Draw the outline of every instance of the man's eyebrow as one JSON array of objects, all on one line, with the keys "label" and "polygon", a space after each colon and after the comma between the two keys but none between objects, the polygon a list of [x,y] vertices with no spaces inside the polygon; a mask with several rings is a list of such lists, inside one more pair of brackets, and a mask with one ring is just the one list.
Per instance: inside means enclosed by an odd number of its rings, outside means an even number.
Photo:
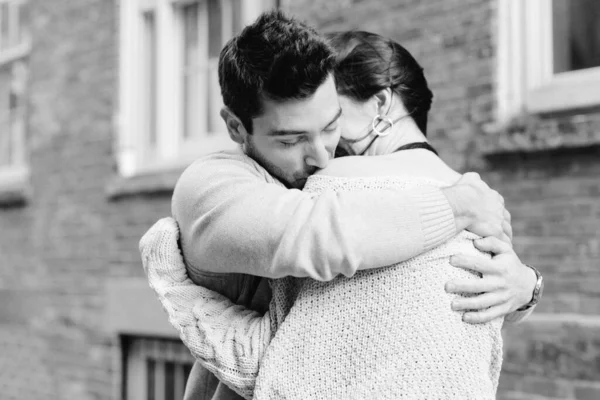
[{"label": "man's eyebrow", "polygon": [[[290,130],[280,129],[278,130],[273,130],[269,131],[267,135],[270,136],[289,136],[306,134],[307,132],[308,131],[296,130]],[[335,116],[327,124],[322,130],[328,129],[327,128],[338,120],[342,113],[342,110],[340,106]]]},{"label": "man's eyebrow", "polygon": [[288,136],[305,134],[307,133],[306,131],[292,130],[287,130],[284,129],[280,130],[272,130],[268,132],[268,136]]}]

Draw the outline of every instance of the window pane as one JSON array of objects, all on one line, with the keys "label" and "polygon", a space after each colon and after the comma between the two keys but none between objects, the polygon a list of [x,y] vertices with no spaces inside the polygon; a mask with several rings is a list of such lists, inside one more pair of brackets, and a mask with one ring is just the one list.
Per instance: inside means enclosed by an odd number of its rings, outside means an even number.
[{"label": "window pane", "polygon": [[231,17],[232,25],[232,31],[233,29],[232,36],[239,34],[243,28],[242,23],[241,0],[231,0],[232,13]]},{"label": "window pane", "polygon": [[199,3],[193,3],[182,7],[183,19],[183,116],[184,130],[183,134],[184,138],[188,138],[198,133],[202,130],[199,121],[202,120],[200,113],[201,80],[205,75],[200,65],[199,14]]},{"label": "window pane", "polygon": [[556,73],[600,66],[600,0],[554,0],[553,5],[554,53],[554,72]]},{"label": "window pane", "polygon": [[156,364],[155,360],[149,359],[146,360],[147,380],[147,396],[148,400],[155,400],[156,397],[155,392],[155,380],[157,379],[156,374]]},{"label": "window pane", "polygon": [[8,3],[0,3],[0,51],[7,48],[9,45],[9,10]]},{"label": "window pane", "polygon": [[12,142],[11,137],[10,116],[9,112],[3,109],[0,113],[0,167],[7,166],[12,164]]},{"label": "window pane", "polygon": [[9,12],[9,41],[10,45],[15,45],[19,44],[20,32],[19,33],[20,27],[20,17],[19,13],[21,8],[22,8],[20,4],[16,3],[11,6]]},{"label": "window pane", "polygon": [[12,96],[11,89],[12,74],[10,66],[5,66],[0,69],[0,166],[6,166],[12,164],[12,146],[11,111],[10,105]]},{"label": "window pane", "polygon": [[180,400],[175,398],[175,363],[171,362],[165,362],[165,382],[164,389],[165,387],[164,400]]},{"label": "window pane", "polygon": [[148,136],[148,141],[151,145],[155,145],[157,141],[157,111],[156,107],[157,101],[157,88],[158,70],[156,27],[155,16],[153,12],[147,12],[143,14],[144,22],[144,65],[146,69],[143,79],[143,84],[145,92],[143,98],[145,101],[142,114],[143,122],[142,126],[146,127],[145,132]]},{"label": "window pane", "polygon": [[25,39],[24,34],[28,26],[27,21],[28,23],[28,17],[27,13],[28,9],[26,4],[18,4],[15,8],[15,18],[16,24],[14,32],[15,36],[16,43],[21,43]]},{"label": "window pane", "polygon": [[208,4],[209,46],[209,58],[218,58],[223,45],[222,28],[222,13],[221,0],[208,0]]}]

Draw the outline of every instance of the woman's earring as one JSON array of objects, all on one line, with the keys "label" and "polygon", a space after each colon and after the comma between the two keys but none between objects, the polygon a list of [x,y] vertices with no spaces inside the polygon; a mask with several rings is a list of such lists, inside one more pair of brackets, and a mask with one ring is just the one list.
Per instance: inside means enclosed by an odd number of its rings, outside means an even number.
[{"label": "woman's earring", "polygon": [[[382,117],[381,115],[377,114],[373,119],[372,124],[372,128],[376,135],[382,137],[386,136],[390,134],[393,126],[393,122],[390,118],[386,117]],[[381,121],[388,125],[382,129],[384,130],[382,131],[378,130],[377,127]]]}]

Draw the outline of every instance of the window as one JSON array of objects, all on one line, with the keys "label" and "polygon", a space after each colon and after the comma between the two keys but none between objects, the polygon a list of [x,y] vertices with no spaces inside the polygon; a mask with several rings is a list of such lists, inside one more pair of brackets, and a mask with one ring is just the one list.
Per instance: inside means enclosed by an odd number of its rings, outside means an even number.
[{"label": "window", "polygon": [[600,23],[600,2],[593,0],[498,0],[498,25],[499,29],[498,46],[498,111],[500,120],[505,120],[524,110],[536,113],[590,107],[600,105]]},{"label": "window", "polygon": [[222,104],[217,72],[218,59],[222,46],[245,25],[249,24],[261,13],[275,4],[275,0],[121,0],[120,91],[118,162],[120,174],[126,177],[153,171],[183,166],[203,154],[227,148],[234,148],[234,144],[228,136],[219,114]]},{"label": "window", "polygon": [[13,190],[27,179],[28,170],[26,161],[25,140],[26,94],[28,70],[27,65],[27,58],[30,48],[30,42],[24,26],[25,8],[26,2],[13,0],[13,1],[0,0],[0,186],[0,190]]},{"label": "window", "polygon": [[179,341],[163,339],[155,339],[135,337],[130,337],[125,340],[125,371],[125,400],[179,400],[183,398],[185,386],[194,361],[188,349]]}]

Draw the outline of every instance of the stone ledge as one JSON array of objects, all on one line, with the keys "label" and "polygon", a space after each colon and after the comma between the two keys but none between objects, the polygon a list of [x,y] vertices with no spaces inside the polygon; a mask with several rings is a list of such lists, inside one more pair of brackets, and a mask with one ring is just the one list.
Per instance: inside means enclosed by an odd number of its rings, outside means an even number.
[{"label": "stone ledge", "polygon": [[11,169],[0,171],[0,209],[5,209],[17,207],[22,207],[26,205],[30,199],[32,190],[29,180],[29,171],[25,168]]},{"label": "stone ledge", "polygon": [[484,128],[477,140],[479,149],[484,156],[489,156],[510,153],[522,153],[577,148],[596,146],[600,146],[600,113],[594,113],[543,117],[525,114],[516,117],[508,123],[502,126],[496,125],[490,125]]},{"label": "stone ledge", "polygon": [[594,316],[574,315],[534,314],[528,320],[516,325],[506,325],[503,331],[504,343],[504,360],[503,371],[510,374],[540,376],[548,378],[571,379],[586,381],[600,381],[600,318]]},{"label": "stone ledge", "polygon": [[120,176],[116,176],[106,185],[105,192],[108,199],[112,201],[117,201],[129,197],[137,196],[172,195],[173,190],[177,181],[183,172],[183,168],[170,170],[165,171],[140,175],[129,178],[125,178]]}]

